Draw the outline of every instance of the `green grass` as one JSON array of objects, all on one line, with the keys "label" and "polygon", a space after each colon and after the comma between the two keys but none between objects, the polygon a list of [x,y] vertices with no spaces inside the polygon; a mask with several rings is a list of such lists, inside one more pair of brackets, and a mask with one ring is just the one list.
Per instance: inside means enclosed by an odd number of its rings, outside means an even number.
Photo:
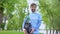
[{"label": "green grass", "polygon": [[[0,34],[25,34],[23,32],[13,31],[0,31]],[[44,33],[39,33],[42,34]]]},{"label": "green grass", "polygon": [[23,34],[23,32],[11,31],[0,31],[0,34]]}]

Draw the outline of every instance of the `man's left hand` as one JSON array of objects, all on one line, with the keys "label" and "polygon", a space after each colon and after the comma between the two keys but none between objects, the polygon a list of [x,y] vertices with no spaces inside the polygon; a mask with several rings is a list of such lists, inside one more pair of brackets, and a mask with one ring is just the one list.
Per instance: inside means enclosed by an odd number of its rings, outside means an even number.
[{"label": "man's left hand", "polygon": [[33,33],[35,29],[33,27],[30,33]]}]

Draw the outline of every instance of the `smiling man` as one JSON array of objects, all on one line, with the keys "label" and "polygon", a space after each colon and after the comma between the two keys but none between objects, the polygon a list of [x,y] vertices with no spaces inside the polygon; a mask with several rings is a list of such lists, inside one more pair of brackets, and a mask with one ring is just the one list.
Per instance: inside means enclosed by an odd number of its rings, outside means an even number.
[{"label": "smiling man", "polygon": [[[34,3],[33,2],[30,6],[32,14],[31,12],[29,15],[29,19],[30,17],[29,24],[30,22],[32,26],[31,30],[32,29],[30,33],[35,34],[39,34],[39,26],[40,28],[42,18],[40,14],[38,13],[37,13],[36,9],[37,5]],[[27,34],[27,30],[25,28],[24,30],[24,25],[26,21],[26,18],[28,17],[25,17],[22,27],[24,34]]]}]

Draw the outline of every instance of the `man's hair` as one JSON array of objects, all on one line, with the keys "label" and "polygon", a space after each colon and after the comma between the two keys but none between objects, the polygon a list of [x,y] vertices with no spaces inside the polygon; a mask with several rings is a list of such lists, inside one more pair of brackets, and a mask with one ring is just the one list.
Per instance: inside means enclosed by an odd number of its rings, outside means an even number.
[{"label": "man's hair", "polygon": [[35,6],[33,5],[38,6],[34,3],[33,3],[29,6]]}]

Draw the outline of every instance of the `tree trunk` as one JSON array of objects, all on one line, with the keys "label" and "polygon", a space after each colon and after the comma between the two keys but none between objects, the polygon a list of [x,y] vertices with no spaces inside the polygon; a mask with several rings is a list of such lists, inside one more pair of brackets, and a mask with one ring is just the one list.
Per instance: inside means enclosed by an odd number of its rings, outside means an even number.
[{"label": "tree trunk", "polygon": [[60,34],[60,30],[59,33]]},{"label": "tree trunk", "polygon": [[46,29],[46,34],[48,34],[48,29]]},{"label": "tree trunk", "polygon": [[0,30],[2,28],[1,25],[2,25],[3,17],[3,12],[4,8],[2,6],[4,5],[0,4],[1,5],[0,8]]},{"label": "tree trunk", "polygon": [[0,13],[0,25],[2,23],[3,19],[3,15],[4,14]]},{"label": "tree trunk", "polygon": [[58,34],[60,34],[60,28],[58,31]]},{"label": "tree trunk", "polygon": [[48,34],[47,24],[46,27],[46,34]]},{"label": "tree trunk", "polygon": [[51,34],[51,28],[50,30],[50,34]]},{"label": "tree trunk", "polygon": [[56,28],[56,34],[58,34],[58,30]]},{"label": "tree trunk", "polygon": [[53,34],[54,34],[54,28],[53,30]]},{"label": "tree trunk", "polygon": [[0,28],[3,20],[3,11],[0,10]]}]

